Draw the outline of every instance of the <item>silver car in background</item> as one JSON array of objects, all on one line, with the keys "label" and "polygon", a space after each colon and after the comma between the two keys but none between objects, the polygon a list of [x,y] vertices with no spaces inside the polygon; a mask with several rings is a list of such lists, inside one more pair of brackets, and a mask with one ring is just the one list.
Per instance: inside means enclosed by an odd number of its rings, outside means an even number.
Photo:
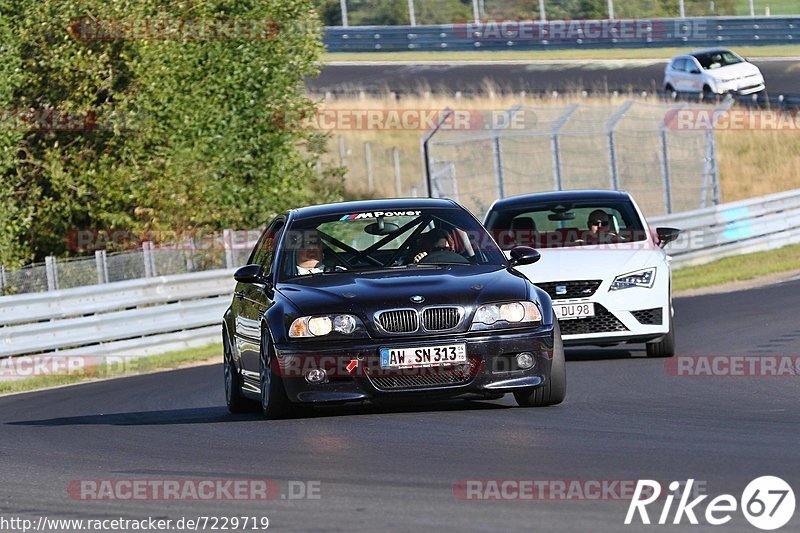
[{"label": "silver car in background", "polygon": [[673,57],[665,69],[664,89],[668,92],[702,93],[706,95],[733,93],[743,95],[757,93],[765,89],[764,79],[762,74],[756,66],[732,51],[725,49],[707,49]]}]

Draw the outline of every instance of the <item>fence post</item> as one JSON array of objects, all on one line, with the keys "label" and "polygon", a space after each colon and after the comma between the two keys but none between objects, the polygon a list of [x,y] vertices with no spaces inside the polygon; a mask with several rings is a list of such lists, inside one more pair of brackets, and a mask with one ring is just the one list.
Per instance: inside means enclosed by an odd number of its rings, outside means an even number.
[{"label": "fence post", "polygon": [[558,117],[551,128],[550,135],[554,183],[554,190],[563,190],[563,181],[561,169],[560,147],[559,136],[559,131],[571,116],[578,108],[578,104],[571,104],[562,115]]},{"label": "fence post", "polygon": [[372,192],[374,188],[373,173],[372,165],[371,148],[370,142],[364,142],[365,160],[365,164],[367,172],[368,188],[369,192]]},{"label": "fence post", "polygon": [[716,145],[713,127],[706,129],[705,138],[705,151],[703,177],[702,182],[701,189],[700,208],[708,207],[708,195],[709,181],[712,191],[712,202],[715,206],[719,203],[720,199],[718,180],[718,169],[716,163]]},{"label": "fence post", "polygon": [[497,132],[493,132],[492,146],[494,166],[496,186],[496,193],[499,200],[505,197],[504,190],[504,183],[503,166],[501,144],[500,137]]},{"label": "fence post", "polygon": [[225,252],[225,258],[226,268],[230,269],[235,267],[235,264],[233,252],[233,233],[231,229],[223,229],[223,245]]},{"label": "fence post", "polygon": [[48,286],[48,291],[58,290],[58,276],[56,258],[53,256],[46,256],[45,261],[46,274]]},{"label": "fence post", "polygon": [[403,193],[402,192],[402,183],[400,169],[400,159],[399,150],[397,147],[393,147],[392,151],[393,153],[393,157],[395,180],[395,191],[397,197],[401,197]]},{"label": "fence post", "polygon": [[661,124],[659,128],[660,129],[661,153],[661,167],[663,183],[666,214],[672,214],[672,205],[671,182],[668,148],[667,137],[667,130],[665,124]]},{"label": "fence post", "polygon": [[543,23],[547,21],[546,17],[545,4],[544,0],[539,0],[539,9],[540,21]]},{"label": "fence post", "polygon": [[345,141],[344,137],[340,135],[338,138],[339,148],[339,158],[341,167],[346,167],[346,154]]},{"label": "fence post", "polygon": [[408,5],[410,24],[412,26],[416,26],[415,10],[414,1],[415,0],[408,0]]},{"label": "fence post", "polygon": [[145,270],[145,277],[148,278],[154,277],[156,275],[152,253],[152,249],[153,243],[149,241],[142,242],[142,252]]},{"label": "fence post", "polygon": [[441,126],[453,112],[450,108],[445,108],[440,112],[436,127],[425,132],[420,140],[420,150],[423,170],[423,174],[425,181],[427,196],[432,198],[433,189],[432,185],[431,166],[431,161],[429,147],[429,142],[437,132]]},{"label": "fence post", "polygon": [[347,5],[346,0],[340,0],[340,4],[342,21],[342,25],[343,27],[347,27],[349,26],[348,15]]},{"label": "fence post", "polygon": [[614,135],[614,131],[617,124],[634,103],[629,99],[618,109],[609,121],[607,125],[607,130],[609,154],[609,165],[611,184],[611,190],[619,190],[619,182],[616,145]]},{"label": "fence post", "polygon": [[106,261],[105,250],[96,250],[95,253],[96,268],[97,274],[97,280],[98,284],[108,283],[107,268]]},{"label": "fence post", "polygon": [[5,288],[7,284],[6,277],[6,270],[4,265],[0,265],[0,295],[5,295]]},{"label": "fence post", "polygon": [[712,169],[712,192],[714,205],[717,205],[721,203],[721,193],[719,181],[719,168],[717,162],[717,152],[715,131],[713,127],[707,131],[707,142],[710,146],[710,153]]}]

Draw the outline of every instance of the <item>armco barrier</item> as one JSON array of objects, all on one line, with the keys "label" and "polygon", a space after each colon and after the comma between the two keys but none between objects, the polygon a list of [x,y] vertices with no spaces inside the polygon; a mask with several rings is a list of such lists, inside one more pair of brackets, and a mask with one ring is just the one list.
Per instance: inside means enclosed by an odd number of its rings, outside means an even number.
[{"label": "armco barrier", "polygon": [[721,204],[717,206],[648,219],[650,226],[672,226],[682,230],[682,236],[667,248],[673,259],[672,265],[677,267],[707,263],[724,257],[779,248],[788,244],[800,243],[800,189],[746,200]]},{"label": "armco barrier", "polygon": [[135,280],[39,293],[0,297],[0,357],[55,352],[67,355],[143,355],[205,344],[219,340],[222,316],[230,301],[234,286],[233,270],[217,270],[204,272]]},{"label": "armco barrier", "polygon": [[789,44],[800,39],[800,16],[785,17],[731,17],[597,21],[497,21],[487,20],[476,23],[416,26],[325,27],[324,42],[329,52],[359,52],[501,50],[543,50],[597,48],[608,48],[739,46]]}]

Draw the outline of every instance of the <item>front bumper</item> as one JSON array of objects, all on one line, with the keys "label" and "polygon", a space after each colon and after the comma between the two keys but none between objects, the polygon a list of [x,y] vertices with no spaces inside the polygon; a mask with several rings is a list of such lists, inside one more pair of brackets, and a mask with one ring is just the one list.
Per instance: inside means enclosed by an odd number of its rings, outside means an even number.
[{"label": "front bumper", "polygon": [[716,87],[716,92],[719,94],[733,93],[741,95],[747,95],[757,93],[763,91],[765,88],[763,77],[752,77],[739,79],[728,82],[717,82]]},{"label": "front bumper", "polygon": [[[553,325],[534,328],[416,337],[376,339],[355,339],[345,344],[295,343],[276,346],[278,362],[287,396],[291,402],[312,403],[367,401],[385,401],[426,397],[494,397],[520,389],[542,385],[549,378],[554,342]],[[468,365],[439,367],[425,371],[410,369],[389,372],[380,368],[379,348],[393,348],[438,346],[461,343],[466,345]],[[528,370],[518,370],[513,363],[515,355],[522,352],[530,352],[534,357],[534,366]],[[307,371],[316,368],[325,368],[328,377],[323,383],[310,383],[306,378]]]},{"label": "front bumper", "polygon": [[640,343],[653,341],[662,338],[669,330],[671,310],[670,293],[668,276],[662,275],[656,277],[655,285],[649,289],[636,287],[615,291],[609,291],[610,280],[604,280],[592,295],[582,298],[561,298],[557,295],[551,295],[554,307],[563,304],[575,304],[593,302],[595,309],[595,317],[564,320],[560,320],[562,338],[565,345],[611,345],[623,343]]}]

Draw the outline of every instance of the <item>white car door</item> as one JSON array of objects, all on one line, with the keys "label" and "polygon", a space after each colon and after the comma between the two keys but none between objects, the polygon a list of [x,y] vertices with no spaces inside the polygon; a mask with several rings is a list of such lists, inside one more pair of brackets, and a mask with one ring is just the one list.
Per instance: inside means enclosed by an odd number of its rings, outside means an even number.
[{"label": "white car door", "polygon": [[687,87],[686,91],[691,92],[701,92],[704,84],[704,77],[702,73],[702,68],[697,60],[694,57],[690,56],[686,58],[686,65]]}]

